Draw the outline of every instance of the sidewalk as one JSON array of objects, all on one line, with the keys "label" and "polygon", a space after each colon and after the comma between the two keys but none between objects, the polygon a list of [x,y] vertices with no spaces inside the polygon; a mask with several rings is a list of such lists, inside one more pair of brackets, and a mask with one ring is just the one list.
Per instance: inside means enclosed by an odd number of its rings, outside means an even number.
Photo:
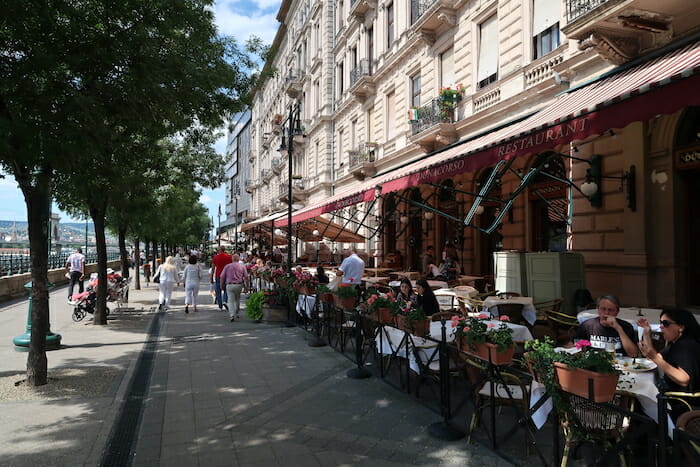
[{"label": "sidewalk", "polygon": [[[211,303],[207,283],[200,288],[200,312],[184,314],[182,287],[175,291],[173,307],[162,316],[150,380],[135,448],[134,465],[232,466],[441,465],[509,465],[484,447],[460,441],[448,443],[428,437],[426,426],[440,420],[436,414],[374,377],[355,381],[344,376],[353,364],[328,347],[314,348],[306,346],[308,335],[302,329],[255,323],[244,317],[233,323]],[[107,328],[59,320],[54,331],[62,333],[67,348],[48,353],[50,376],[56,368],[108,367],[118,373],[105,393],[88,399],[79,395],[60,400],[0,402],[0,465],[98,465],[125,396],[138,358],[147,340],[147,332],[158,293],[154,285],[141,291],[131,290],[131,306],[145,307],[144,312],[115,313]],[[25,370],[26,354],[10,353],[4,348],[0,350],[0,377]],[[69,313],[68,304],[61,304],[65,291],[60,291],[51,313]],[[18,311],[5,306],[0,307],[0,326],[10,314],[21,317]],[[1,325],[3,337],[11,332]]]}]

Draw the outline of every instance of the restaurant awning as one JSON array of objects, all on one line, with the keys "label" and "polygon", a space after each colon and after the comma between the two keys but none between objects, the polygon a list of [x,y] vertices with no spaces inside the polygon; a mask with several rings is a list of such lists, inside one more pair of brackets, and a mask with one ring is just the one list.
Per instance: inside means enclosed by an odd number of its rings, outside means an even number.
[{"label": "restaurant awning", "polygon": [[[341,225],[319,216],[317,216],[300,222],[293,224],[292,230],[292,234],[300,240],[305,241],[319,241],[325,238],[334,241],[350,243],[357,243],[366,241],[364,237]],[[286,216],[275,221],[275,227],[286,228],[288,224]],[[313,235],[314,230],[318,230],[319,235]]]},{"label": "restaurant awning", "polygon": [[269,231],[271,230],[273,221],[286,214],[286,212],[277,212],[260,218],[253,221],[247,223],[241,224],[240,229],[241,232],[245,232],[259,226],[263,226],[267,225]]},{"label": "restaurant awning", "polygon": [[553,102],[532,116],[508,126],[456,144],[413,163],[367,180],[318,204],[296,212],[291,221],[295,223],[375,198],[375,188],[381,185],[381,193],[385,194],[421,184],[433,182],[496,164],[499,160],[509,160],[519,156],[551,150],[560,145],[583,140],[591,136],[603,133],[613,128],[622,128],[635,121],[646,121],[659,114],[670,114],[683,107],[700,104],[700,93],[696,92],[700,84],[700,42],[696,41],[677,49],[660,55],[640,64],[628,64],[603,75],[594,81],[572,89],[559,95]]}]

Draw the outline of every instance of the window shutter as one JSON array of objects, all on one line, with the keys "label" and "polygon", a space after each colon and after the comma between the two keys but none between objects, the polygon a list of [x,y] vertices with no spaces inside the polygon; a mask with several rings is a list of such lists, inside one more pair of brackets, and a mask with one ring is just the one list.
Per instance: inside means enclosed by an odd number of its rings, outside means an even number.
[{"label": "window shutter", "polygon": [[479,82],[492,75],[497,73],[498,65],[498,32],[497,28],[498,24],[496,14],[485,21],[480,26],[480,33],[479,52],[477,80]]},{"label": "window shutter", "polygon": [[451,87],[455,85],[454,74],[454,58],[453,47],[443,52],[440,56],[440,70],[441,74],[440,79],[441,87]]},{"label": "window shutter", "polygon": [[533,29],[532,33],[533,37],[536,36],[560,21],[561,11],[561,4],[560,0],[534,0],[533,9]]}]

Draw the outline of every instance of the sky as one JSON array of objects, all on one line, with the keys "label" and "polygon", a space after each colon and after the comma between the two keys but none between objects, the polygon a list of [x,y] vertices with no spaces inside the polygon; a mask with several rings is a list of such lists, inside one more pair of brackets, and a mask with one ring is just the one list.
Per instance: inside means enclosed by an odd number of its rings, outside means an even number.
[{"label": "sky", "polygon": [[[282,0],[216,0],[214,7],[217,26],[221,34],[235,37],[239,43],[243,43],[252,35],[259,37],[265,44],[271,44],[278,28],[276,17]],[[5,174],[5,179],[0,178],[0,220],[19,221],[27,221],[26,206],[21,192],[12,176]],[[203,189],[200,201],[209,211],[209,217],[216,219],[219,204],[221,204],[223,213],[225,206],[225,189],[223,185],[215,190]],[[227,136],[224,130],[222,137],[215,144],[216,151],[221,154],[225,154]],[[67,215],[54,206],[53,212],[59,214],[62,222],[81,221],[78,219],[72,219]]]}]

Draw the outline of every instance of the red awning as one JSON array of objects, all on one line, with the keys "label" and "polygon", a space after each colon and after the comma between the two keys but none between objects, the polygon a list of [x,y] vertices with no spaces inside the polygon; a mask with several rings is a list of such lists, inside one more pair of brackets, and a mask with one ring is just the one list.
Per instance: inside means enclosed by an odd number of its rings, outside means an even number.
[{"label": "red awning", "polygon": [[517,123],[461,143],[406,166],[368,180],[317,205],[298,211],[293,218],[294,223],[351,205],[374,199],[376,185],[381,185],[383,194],[477,170],[503,160],[553,149],[558,145],[579,141],[596,134],[601,134],[612,128],[622,128],[635,121],[644,121],[660,114],[670,114],[683,107],[700,104],[700,42],[696,42],[626,70],[606,76],[592,83],[561,94],[550,104],[537,113]]}]

